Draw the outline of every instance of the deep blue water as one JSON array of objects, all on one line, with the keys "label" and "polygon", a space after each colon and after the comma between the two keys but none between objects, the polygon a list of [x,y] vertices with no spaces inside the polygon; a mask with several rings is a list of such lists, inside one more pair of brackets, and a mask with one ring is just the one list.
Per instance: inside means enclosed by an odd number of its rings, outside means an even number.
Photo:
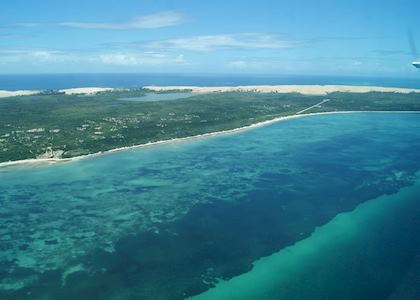
[{"label": "deep blue water", "polygon": [[420,114],[382,113],[356,113],[352,114],[321,115],[289,120],[239,133],[130,150],[73,162],[53,165],[0,168],[0,299],[180,299],[200,294],[202,299],[355,299],[362,300],[381,299],[404,300],[419,299],[420,285],[416,285],[420,276],[420,154]]},{"label": "deep blue water", "polygon": [[60,89],[78,87],[103,87],[126,88],[140,87],[150,85],[185,85],[208,86],[245,85],[265,85],[288,84],[330,84],[353,85],[374,85],[395,87],[416,88],[420,88],[420,79],[390,78],[376,78],[362,77],[318,76],[278,75],[279,76],[247,75],[193,75],[175,74],[171,75],[157,74],[66,74],[40,75],[0,75],[0,90]]}]

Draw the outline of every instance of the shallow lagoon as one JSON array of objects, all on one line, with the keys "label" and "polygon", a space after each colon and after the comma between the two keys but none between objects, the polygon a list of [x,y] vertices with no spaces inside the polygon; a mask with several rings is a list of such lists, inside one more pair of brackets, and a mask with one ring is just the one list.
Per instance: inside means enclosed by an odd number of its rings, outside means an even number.
[{"label": "shallow lagoon", "polygon": [[[404,289],[420,272],[414,261],[419,255],[418,214],[419,202],[404,197],[404,189],[414,187],[420,167],[420,114],[359,113],[354,114],[314,116],[286,121],[240,133],[130,150],[75,162],[49,166],[24,167],[0,169],[0,275],[0,299],[35,299],[39,298],[66,299],[82,298],[97,299],[180,299],[204,292],[218,283],[254,271],[252,264],[259,259],[291,248],[299,241],[311,245],[311,240],[322,235],[328,247],[320,248],[319,265],[300,263],[298,269],[302,277],[295,281],[284,272],[259,282],[260,290],[255,290],[261,299],[273,299],[273,294],[263,294],[270,282],[289,280],[288,299],[295,299],[304,292],[319,291],[319,299],[338,296],[327,274],[333,274],[335,279],[351,283],[352,288],[341,291],[341,299],[384,299]],[[336,240],[328,239],[328,228],[334,228],[335,219],[346,213],[356,219],[362,206],[370,203],[369,212],[384,211],[369,222],[362,222],[361,233]],[[376,200],[385,195],[403,200],[398,214],[387,215],[391,211]],[[361,280],[344,274],[354,274],[342,267],[355,265],[368,274]],[[372,283],[385,288],[368,289]],[[419,292],[413,289],[407,299]],[[335,259],[331,253],[341,253]],[[388,276],[368,276],[373,273]],[[302,284],[304,278],[310,284]]]}]

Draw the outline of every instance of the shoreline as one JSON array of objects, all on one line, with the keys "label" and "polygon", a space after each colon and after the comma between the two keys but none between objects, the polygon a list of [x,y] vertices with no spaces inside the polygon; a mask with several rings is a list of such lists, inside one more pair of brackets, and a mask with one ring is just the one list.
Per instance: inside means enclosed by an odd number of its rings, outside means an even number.
[{"label": "shoreline", "polygon": [[[411,88],[407,88],[361,85],[246,85],[242,86],[216,86],[212,87],[198,86],[146,86],[140,87],[153,92],[177,91],[190,90],[195,94],[225,92],[249,92],[272,93],[298,93],[306,95],[327,95],[328,93],[339,92],[359,93],[378,92],[401,93],[420,93],[420,89]],[[129,90],[130,88],[89,87],[75,87],[73,88],[59,89],[58,92],[61,92],[67,95],[93,95],[100,92],[122,90]],[[45,90],[0,90],[0,98],[31,95],[35,95],[43,92]]]},{"label": "shoreline", "polygon": [[331,112],[324,112],[301,114],[295,114],[287,116],[278,117],[273,119],[260,122],[232,129],[212,132],[196,135],[152,142],[130,146],[126,146],[94,153],[68,158],[36,158],[13,161],[0,162],[0,168],[29,165],[41,165],[61,163],[71,162],[90,158],[117,152],[139,148],[148,147],[159,145],[188,141],[222,135],[232,134],[265,126],[279,122],[298,118],[322,115],[340,114],[363,113],[391,113],[420,114],[420,111],[333,111]]},{"label": "shoreline", "polygon": [[[67,95],[93,95],[100,92],[119,90],[123,90],[121,89],[114,88],[92,87],[84,87],[80,88],[75,88],[61,89],[57,90],[58,92],[63,93]],[[23,96],[36,95],[41,93],[46,90],[18,90],[14,91],[4,90],[0,90],[0,98],[14,97],[19,96]]]},{"label": "shoreline", "polygon": [[401,93],[420,93],[420,89],[374,86],[340,85],[247,85],[243,86],[219,86],[211,87],[189,86],[144,86],[143,88],[151,91],[160,92],[191,90],[194,93],[199,94],[206,93],[229,92],[249,92],[272,93],[298,93],[306,95],[326,95],[335,92],[358,93],[378,92]]}]

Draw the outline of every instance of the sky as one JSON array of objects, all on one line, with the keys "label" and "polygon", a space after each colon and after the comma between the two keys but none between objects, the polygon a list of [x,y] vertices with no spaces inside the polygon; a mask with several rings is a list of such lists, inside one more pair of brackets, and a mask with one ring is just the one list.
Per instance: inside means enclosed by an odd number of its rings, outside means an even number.
[{"label": "sky", "polygon": [[420,71],[410,65],[416,57],[410,47],[408,32],[412,32],[413,40],[420,46],[420,0],[297,0],[293,1],[273,0],[248,1],[226,0],[201,1],[196,0],[35,0],[0,0],[0,73],[150,73],[251,74],[336,75],[390,76],[407,77],[420,76]]}]

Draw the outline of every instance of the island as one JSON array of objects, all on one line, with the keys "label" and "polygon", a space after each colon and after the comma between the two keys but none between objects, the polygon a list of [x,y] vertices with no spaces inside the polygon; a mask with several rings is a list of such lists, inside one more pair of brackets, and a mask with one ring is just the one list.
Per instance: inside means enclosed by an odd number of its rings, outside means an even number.
[{"label": "island", "polygon": [[420,90],[412,89],[357,86],[297,86],[198,87],[149,87],[126,89],[96,88],[80,88],[61,90],[0,92],[0,164],[4,165],[30,161],[63,161],[115,150],[200,136],[228,132],[265,124],[286,118],[298,117],[310,114],[367,111],[397,111],[420,112]]}]

